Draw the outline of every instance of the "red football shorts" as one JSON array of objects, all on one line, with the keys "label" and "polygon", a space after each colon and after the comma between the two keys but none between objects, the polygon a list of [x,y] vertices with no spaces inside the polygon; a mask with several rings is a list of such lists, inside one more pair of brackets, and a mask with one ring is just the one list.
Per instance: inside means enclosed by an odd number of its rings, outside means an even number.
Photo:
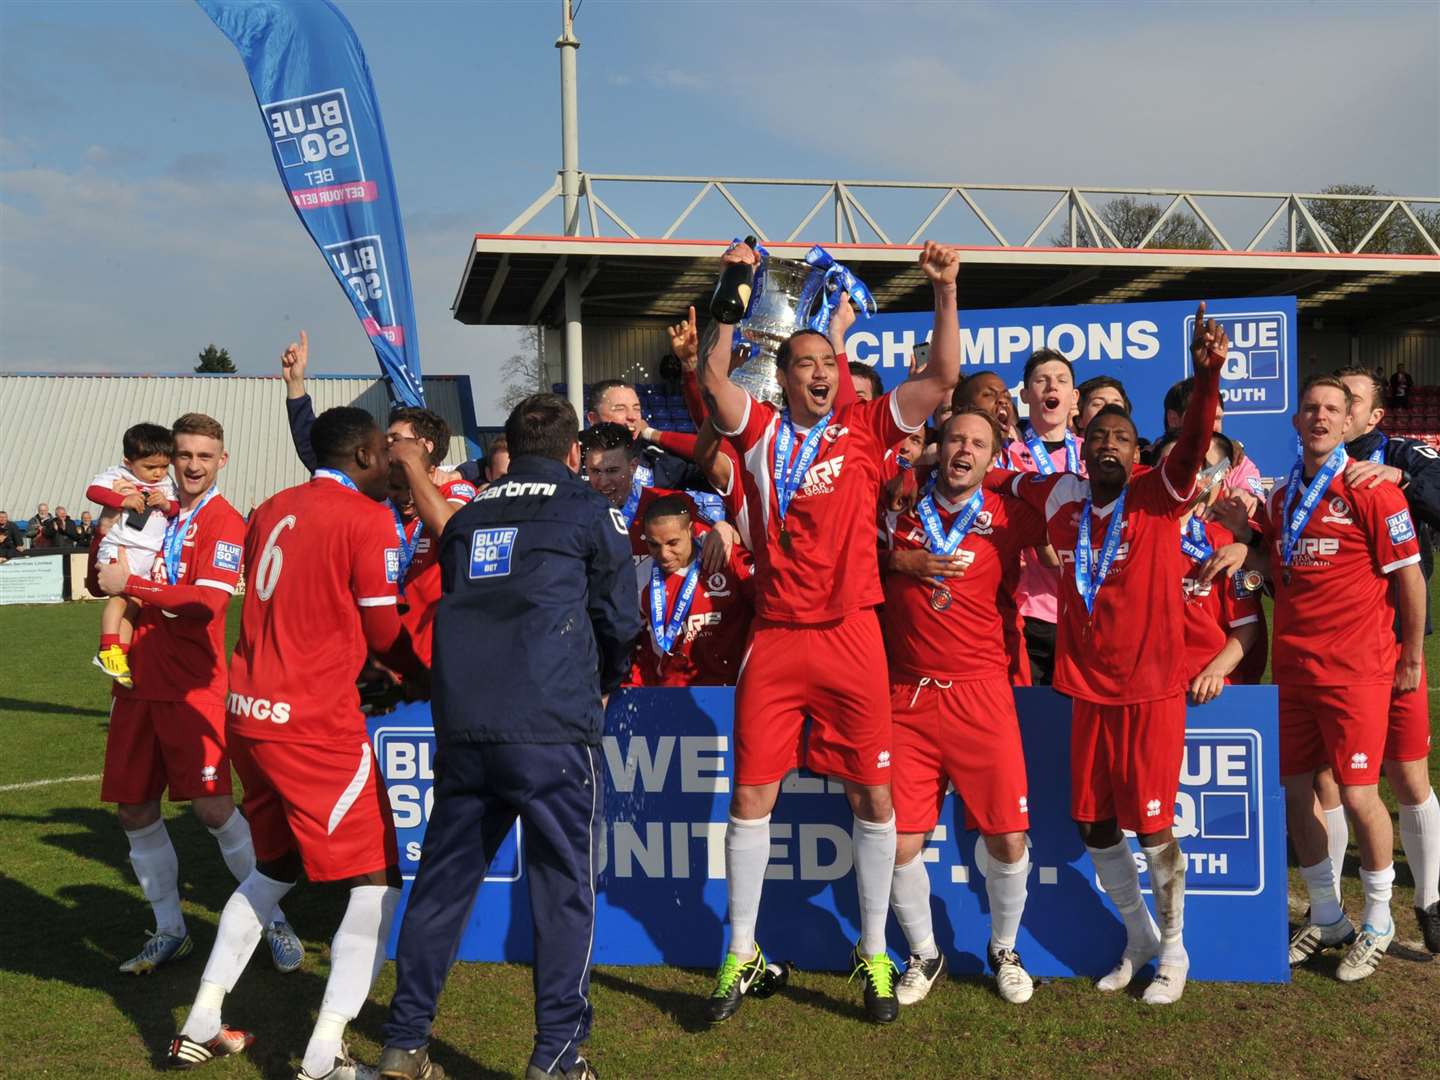
[{"label": "red football shorts", "polygon": [[1143,836],[1172,826],[1184,751],[1186,697],[1182,695],[1129,705],[1105,705],[1074,698],[1072,705],[1071,753],[1071,817],[1080,823],[1116,819],[1120,826]]},{"label": "red football shorts", "polygon": [[892,789],[897,831],[904,833],[928,833],[936,824],[949,784],[953,784],[965,806],[966,827],[991,835],[1026,831],[1029,826],[1025,760],[1011,686],[1004,677],[953,683],[926,678],[918,682],[899,682],[891,684],[891,705],[893,717]]},{"label": "red football shorts", "polygon": [[1377,785],[1386,746],[1387,718],[1391,705],[1391,685],[1385,684],[1352,686],[1279,685],[1280,770],[1282,777],[1309,772],[1329,765],[1340,784],[1350,786]]},{"label": "red football shorts", "polygon": [[182,702],[140,700],[129,694],[116,694],[112,699],[101,788],[101,801],[120,804],[139,804],[158,799],[168,790],[171,801],[186,801],[206,796],[231,794],[232,788],[230,763],[226,753],[223,703],[193,704]]},{"label": "red football shorts", "polygon": [[1431,722],[1428,704],[1428,676],[1422,664],[1420,684],[1416,689],[1407,693],[1391,691],[1384,759],[1402,762],[1425,760],[1429,756],[1432,740]]},{"label": "red football shorts", "polygon": [[257,740],[234,734],[230,746],[235,769],[244,787],[243,810],[250,824],[257,862],[270,862],[298,850],[307,877],[314,882],[342,880],[382,870],[397,864],[397,846],[385,783],[368,741],[358,736],[353,744],[339,746]]},{"label": "red football shorts", "polygon": [[778,781],[800,764],[817,773],[875,787],[890,783],[891,721],[886,658],[878,620],[873,609],[863,609],[835,622],[804,628],[756,620],[737,682],[735,704],[736,783],[758,786]]}]

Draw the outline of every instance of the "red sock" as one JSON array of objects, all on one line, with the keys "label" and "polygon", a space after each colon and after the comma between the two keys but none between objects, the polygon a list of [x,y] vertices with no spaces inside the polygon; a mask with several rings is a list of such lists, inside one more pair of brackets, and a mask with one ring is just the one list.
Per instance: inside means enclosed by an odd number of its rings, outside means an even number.
[{"label": "red sock", "polygon": [[102,633],[100,637],[100,649],[103,650],[111,646],[121,646],[121,639],[118,634],[108,634]]},{"label": "red sock", "polygon": [[131,643],[121,640],[117,640],[117,644],[123,653],[127,654]]}]

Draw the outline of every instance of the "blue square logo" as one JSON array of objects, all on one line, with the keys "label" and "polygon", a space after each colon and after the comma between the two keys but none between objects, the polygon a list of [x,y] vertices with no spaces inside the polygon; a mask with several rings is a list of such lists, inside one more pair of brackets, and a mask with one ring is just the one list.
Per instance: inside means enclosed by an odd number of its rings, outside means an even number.
[{"label": "blue square logo", "polygon": [[480,529],[473,533],[468,577],[472,580],[481,580],[506,576],[510,573],[513,554],[518,528],[503,528]]},{"label": "blue square logo", "polygon": [[212,562],[214,567],[226,571],[238,573],[241,567],[242,549],[241,545],[227,542],[217,542]]}]

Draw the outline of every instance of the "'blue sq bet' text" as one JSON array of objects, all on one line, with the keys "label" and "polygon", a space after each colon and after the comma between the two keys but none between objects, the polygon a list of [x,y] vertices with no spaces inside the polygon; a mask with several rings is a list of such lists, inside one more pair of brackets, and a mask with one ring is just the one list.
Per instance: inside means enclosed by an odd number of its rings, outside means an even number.
[{"label": "'blue sq bet' text", "polygon": [[505,576],[510,573],[513,552],[518,528],[478,529],[472,537],[469,577],[472,581]]}]

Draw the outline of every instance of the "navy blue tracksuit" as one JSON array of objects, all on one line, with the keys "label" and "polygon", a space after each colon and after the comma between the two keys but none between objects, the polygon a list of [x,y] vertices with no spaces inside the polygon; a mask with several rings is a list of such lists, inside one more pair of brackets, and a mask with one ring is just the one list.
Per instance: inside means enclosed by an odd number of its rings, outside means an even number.
[{"label": "navy blue tracksuit", "polygon": [[535,929],[536,1044],[531,1062],[547,1072],[569,1071],[590,1028],[589,977],[595,907],[594,886],[603,804],[600,740],[604,717],[600,696],[617,688],[628,669],[632,644],[642,630],[628,532],[607,501],[555,459],[516,456],[506,477],[452,517],[440,540],[443,592],[435,624],[432,707],[437,737],[435,800],[399,939],[397,986],[385,1032],[387,1045],[411,1050],[427,1042],[438,996],[488,865],[518,816],[523,823],[523,860]]}]

